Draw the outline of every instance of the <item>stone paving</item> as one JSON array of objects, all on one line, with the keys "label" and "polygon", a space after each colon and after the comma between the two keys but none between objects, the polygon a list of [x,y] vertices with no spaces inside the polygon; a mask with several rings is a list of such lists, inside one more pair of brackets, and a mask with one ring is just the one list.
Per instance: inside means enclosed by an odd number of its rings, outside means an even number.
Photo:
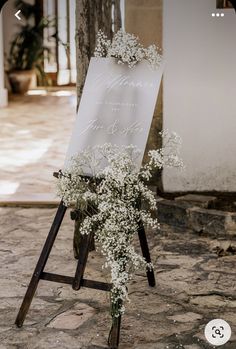
[{"label": "stone paving", "polygon": [[[175,230],[163,224],[158,232],[147,232],[156,275],[157,284],[155,288],[149,288],[144,273],[138,272],[129,288],[131,302],[127,306],[127,310],[122,320],[120,349],[208,349],[212,348],[204,338],[204,325],[213,318],[222,318],[230,323],[232,330],[231,341],[224,345],[224,349],[235,349],[236,345],[236,256],[233,249],[227,249],[228,245],[234,246],[236,242],[222,239],[218,240],[193,233],[182,228]],[[73,291],[70,286],[41,281],[24,325],[22,329],[15,328],[14,321],[23,296],[25,292],[40,251],[56,209],[40,208],[0,208],[0,310],[0,349],[97,349],[108,348],[106,343],[110,325],[109,306],[109,298],[107,293],[83,288],[78,292]],[[52,252],[46,270],[73,276],[77,262],[73,258],[72,245],[73,225],[68,211]],[[101,268],[102,258],[98,252],[91,252],[85,277],[89,278],[108,281],[108,274]],[[225,251],[220,258],[217,252],[219,248]]]},{"label": "stone paving", "polygon": [[37,90],[33,92],[39,95],[36,95],[11,97],[10,102],[8,107],[0,110],[0,200],[14,199],[31,200],[37,195],[41,195],[45,201],[53,196],[54,189],[52,173],[61,168],[63,164],[75,117],[76,103],[75,91],[67,89],[49,92]]}]

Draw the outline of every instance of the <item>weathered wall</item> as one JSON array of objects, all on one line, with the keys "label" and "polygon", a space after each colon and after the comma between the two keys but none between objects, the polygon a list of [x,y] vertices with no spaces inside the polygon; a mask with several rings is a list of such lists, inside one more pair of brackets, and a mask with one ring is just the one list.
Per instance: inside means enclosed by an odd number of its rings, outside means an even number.
[{"label": "weathered wall", "polygon": [[[125,31],[138,35],[143,45],[148,46],[154,43],[162,49],[162,0],[125,0]],[[162,87],[161,87],[157,103],[149,137],[147,147],[147,149],[152,149],[157,148],[160,144],[160,137],[158,137],[158,133],[162,128]]]},{"label": "weathered wall", "polygon": [[2,13],[0,13],[0,108],[5,107],[7,106],[8,102],[8,92],[5,88],[5,80],[4,67],[4,63],[3,46],[3,38],[2,27],[3,29],[2,22]]},{"label": "weathered wall", "polygon": [[[18,32],[19,28],[19,20],[15,17],[15,13],[18,11],[15,9],[15,1],[13,0],[8,0],[4,5],[2,10],[3,34],[3,44],[4,64],[5,70],[9,69],[7,60],[9,56],[9,52],[11,47],[11,43],[16,33]],[[5,84],[8,90],[10,90],[9,82],[5,75]],[[35,0],[27,0],[28,3],[33,4]],[[34,88],[35,83],[31,84]]]},{"label": "weathered wall", "polygon": [[[14,15],[16,12],[15,5],[14,7],[15,1],[13,0],[8,0],[4,6],[2,11],[3,15],[3,25],[4,45],[4,52],[6,56],[9,52],[11,42],[14,36],[18,31],[19,22]],[[35,0],[27,0],[27,2],[33,4]]]},{"label": "weathered wall", "polygon": [[211,13],[216,11],[216,0],[164,0],[163,41],[165,61],[164,86],[164,127],[175,131],[181,135],[183,143],[182,150],[182,156],[187,170],[181,172],[168,169],[164,169],[164,190],[169,191],[209,191],[213,190],[222,191],[236,191],[236,163],[235,159],[236,149],[236,105],[235,101],[236,91],[236,71],[235,67],[236,55],[235,35],[236,31],[236,18],[234,10],[224,10],[225,16],[222,18],[212,17]]}]

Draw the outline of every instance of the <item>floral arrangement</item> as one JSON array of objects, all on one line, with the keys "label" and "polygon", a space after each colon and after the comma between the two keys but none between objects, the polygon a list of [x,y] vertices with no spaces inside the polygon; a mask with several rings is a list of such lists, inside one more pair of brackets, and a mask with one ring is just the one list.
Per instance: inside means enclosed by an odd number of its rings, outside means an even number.
[{"label": "floral arrangement", "polygon": [[[181,142],[179,137],[174,133],[163,132],[163,145],[162,149],[148,151],[149,161],[140,169],[136,169],[135,160],[140,153],[138,149],[132,145],[120,147],[109,144],[92,148],[81,152],[73,158],[70,167],[61,172],[57,185],[57,191],[66,206],[72,206],[86,214],[80,226],[80,234],[87,234],[94,233],[96,246],[99,246],[102,253],[105,257],[104,267],[110,267],[112,288],[111,293],[111,315],[114,320],[125,312],[124,301],[128,299],[127,285],[133,274],[138,268],[152,268],[139,253],[134,250],[133,239],[138,230],[140,221],[153,228],[158,227],[157,219],[152,218],[152,213],[156,208],[156,201],[152,191],[148,188],[147,183],[152,176],[152,170],[156,168],[160,169],[164,166],[182,167],[182,162],[179,157],[178,149]],[[83,176],[89,171],[94,174],[90,177]],[[101,168],[101,163],[105,158],[106,166]]]},{"label": "floral arrangement", "polygon": [[157,46],[153,44],[146,48],[140,43],[138,37],[132,34],[127,33],[121,29],[114,35],[113,40],[109,40],[105,34],[100,30],[97,35],[97,42],[94,54],[95,57],[113,57],[118,59],[118,63],[122,64],[126,63],[131,68],[135,66],[139,62],[143,60],[147,60],[150,64],[153,69],[157,69],[162,61],[162,56],[160,50]]}]

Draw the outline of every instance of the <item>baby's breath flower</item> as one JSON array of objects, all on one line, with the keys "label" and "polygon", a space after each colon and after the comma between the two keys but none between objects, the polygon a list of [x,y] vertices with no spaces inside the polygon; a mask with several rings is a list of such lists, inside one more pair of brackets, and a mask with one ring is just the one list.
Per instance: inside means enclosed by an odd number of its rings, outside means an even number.
[{"label": "baby's breath flower", "polygon": [[133,67],[139,62],[146,60],[150,63],[150,66],[154,69],[158,68],[162,60],[162,56],[160,50],[157,46],[153,44],[146,48],[139,42],[139,38],[132,34],[126,33],[124,30],[120,29],[114,36],[112,41],[108,39],[106,35],[100,30],[97,35],[97,41],[95,50],[94,55],[96,57],[113,57],[117,59],[118,64],[128,64],[129,68]]},{"label": "baby's breath flower", "polygon": [[[87,234],[94,233],[95,240],[105,258],[104,267],[109,268],[111,272],[111,282],[113,286],[111,292],[111,312],[113,317],[117,317],[125,312],[124,301],[128,299],[127,285],[136,270],[140,268],[153,268],[135,249],[133,245],[134,237],[137,233],[140,222],[153,228],[158,228],[158,221],[152,217],[152,211],[156,210],[156,200],[153,193],[145,183],[151,178],[152,169],[156,168],[160,169],[164,166],[178,166],[183,165],[178,155],[178,147],[181,139],[174,133],[162,132],[164,148],[149,151],[149,162],[139,170],[135,161],[140,152],[134,145],[120,147],[115,145],[107,144],[86,149],[73,158],[70,167],[60,174],[57,186],[58,194],[67,206],[74,206],[86,214],[80,226],[80,234]],[[89,179],[83,175],[90,169],[93,174]],[[106,160],[106,166],[101,169],[99,162]],[[135,39],[132,39],[133,44],[135,47]],[[90,208],[94,209],[92,215]]]},{"label": "baby's breath flower", "polygon": [[96,57],[106,57],[108,49],[111,44],[111,42],[103,32],[102,30],[99,30],[97,34],[96,41],[96,45],[94,53],[95,58]]}]

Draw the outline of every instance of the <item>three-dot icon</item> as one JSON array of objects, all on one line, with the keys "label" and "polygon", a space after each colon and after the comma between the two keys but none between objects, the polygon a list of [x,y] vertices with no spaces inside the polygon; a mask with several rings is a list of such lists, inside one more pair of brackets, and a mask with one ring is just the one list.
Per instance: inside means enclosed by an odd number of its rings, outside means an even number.
[{"label": "three-dot icon", "polygon": [[212,13],[212,17],[224,17],[224,13]]}]

